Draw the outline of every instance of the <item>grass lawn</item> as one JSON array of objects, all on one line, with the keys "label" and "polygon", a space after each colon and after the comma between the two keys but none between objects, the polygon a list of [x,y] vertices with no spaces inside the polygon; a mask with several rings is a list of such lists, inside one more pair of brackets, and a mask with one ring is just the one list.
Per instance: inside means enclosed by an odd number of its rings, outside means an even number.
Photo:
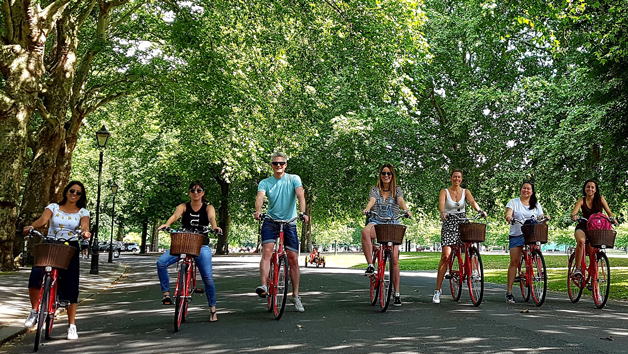
[{"label": "grass lawn", "polygon": [[[628,258],[618,258],[610,257],[609,260],[611,268],[611,288],[609,297],[613,299],[628,300]],[[568,260],[566,255],[552,255],[544,254],[547,270],[548,268],[548,289],[552,291],[567,292],[567,285],[566,281],[567,265]],[[427,252],[409,253],[401,252],[400,270],[436,270],[440,259],[440,253],[436,252]],[[482,256],[486,282],[506,284],[506,275],[509,262],[509,254],[500,255],[484,254]],[[366,268],[366,264],[363,263],[358,265],[353,266],[353,268]],[[585,289],[582,297],[591,296],[589,291]]]}]

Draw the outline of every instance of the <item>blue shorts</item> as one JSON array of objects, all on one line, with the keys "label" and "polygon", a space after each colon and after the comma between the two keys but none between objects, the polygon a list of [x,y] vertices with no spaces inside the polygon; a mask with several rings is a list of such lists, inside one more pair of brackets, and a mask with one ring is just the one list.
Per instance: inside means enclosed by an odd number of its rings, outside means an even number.
[{"label": "blue shorts", "polygon": [[[280,224],[268,219],[265,219],[262,228],[261,232],[262,238],[262,244],[270,243],[275,242],[279,235],[280,228]],[[299,243],[296,228],[296,224],[289,224],[284,226],[284,247],[287,249],[298,253],[299,247]]]},{"label": "blue shorts", "polygon": [[379,225],[380,224],[397,224],[401,223],[397,220],[390,220],[386,221],[375,217],[373,217],[369,219],[368,223],[371,224]]},{"label": "blue shorts", "polygon": [[509,249],[511,249],[516,247],[520,247],[524,245],[525,243],[525,239],[523,235],[518,235],[520,236],[510,236],[509,239]]}]

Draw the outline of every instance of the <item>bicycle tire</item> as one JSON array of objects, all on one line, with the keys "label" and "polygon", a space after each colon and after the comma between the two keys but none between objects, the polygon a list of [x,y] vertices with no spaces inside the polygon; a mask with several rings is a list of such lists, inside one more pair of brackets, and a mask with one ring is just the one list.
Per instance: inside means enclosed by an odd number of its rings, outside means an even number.
[{"label": "bicycle tire", "polygon": [[392,290],[393,268],[392,261],[393,263],[392,253],[388,251],[384,252],[383,264],[379,266],[382,272],[380,278],[380,311],[385,312],[389,306]]},{"label": "bicycle tire", "polygon": [[528,283],[528,276],[527,267],[525,259],[524,253],[522,252],[520,259],[519,265],[517,269],[517,273],[520,279],[520,288],[523,300],[528,303],[530,296],[530,286]]},{"label": "bicycle tire", "polygon": [[58,302],[57,297],[56,285],[52,285],[49,294],[49,304],[51,297],[55,299],[53,303],[49,305],[49,309],[52,309],[52,313],[48,313],[46,317],[45,336],[47,340],[51,339],[51,333],[54,322]]},{"label": "bicycle tire", "polygon": [[547,291],[547,277],[546,266],[544,258],[542,254],[539,250],[534,250],[532,253],[532,268],[533,276],[530,283],[532,297],[534,302],[537,307],[539,307],[544,303]]},{"label": "bicycle tire", "polygon": [[571,302],[573,303],[577,303],[581,297],[583,291],[584,285],[584,275],[579,279],[573,275],[576,268],[577,268],[574,261],[575,257],[575,253],[572,253],[569,258],[568,264],[567,285],[568,294]]},{"label": "bicycle tire", "polygon": [[196,277],[196,271],[193,261],[191,264],[193,269],[187,272],[185,282],[186,288],[186,292],[184,293],[183,304],[184,304],[183,308],[182,323],[186,322],[189,305],[190,300],[191,302],[192,294],[194,293],[194,289],[196,282],[195,275]]},{"label": "bicycle tire", "polygon": [[275,294],[273,304],[273,314],[275,319],[278,320],[281,318],[284,312],[288,292],[289,280],[289,267],[286,256],[282,255],[278,260],[277,272],[274,278],[274,292]]},{"label": "bicycle tire", "polygon": [[467,277],[467,281],[469,289],[469,292],[473,305],[477,307],[481,304],[483,298],[484,288],[484,282],[483,265],[481,257],[478,251],[474,246],[469,249],[469,255],[468,255],[470,264],[471,272]]},{"label": "bicycle tire", "polygon": [[183,306],[184,308],[185,285],[185,281],[187,270],[187,264],[183,263],[180,268],[178,277],[177,282],[177,286],[178,290],[175,296],[175,304],[174,327],[174,331],[178,332],[181,324],[183,321],[184,312]]},{"label": "bicycle tire", "polygon": [[49,299],[50,291],[52,280],[49,274],[45,274],[42,281],[43,286],[42,287],[41,301],[39,304],[35,342],[34,343],[34,351],[37,352],[39,345],[41,341],[44,329],[46,319],[49,307]]},{"label": "bicycle tire", "polygon": [[449,267],[449,275],[450,289],[452,297],[454,301],[459,301],[461,296],[462,288],[462,271],[461,273],[462,266],[462,262],[459,255],[457,250],[453,246],[450,254]]},{"label": "bicycle tire", "polygon": [[610,266],[608,258],[604,252],[600,251],[596,254],[596,268],[594,276],[596,280],[592,281],[593,287],[593,296],[595,304],[598,309],[602,309],[607,303],[610,290],[610,282],[611,278],[610,271]]},{"label": "bicycle tire", "polygon": [[274,287],[273,282],[275,271],[275,267],[274,254],[271,260],[269,272],[267,279],[267,296],[266,294],[267,302],[267,311],[272,313],[273,309],[273,303],[274,299],[273,295]]},{"label": "bicycle tire", "polygon": [[[370,286],[370,297],[371,305],[375,305],[376,304],[379,297],[379,280],[377,274],[378,273],[376,273],[369,276],[368,275]],[[372,261],[375,268],[377,271],[377,257],[379,256],[377,251],[373,251]]]}]

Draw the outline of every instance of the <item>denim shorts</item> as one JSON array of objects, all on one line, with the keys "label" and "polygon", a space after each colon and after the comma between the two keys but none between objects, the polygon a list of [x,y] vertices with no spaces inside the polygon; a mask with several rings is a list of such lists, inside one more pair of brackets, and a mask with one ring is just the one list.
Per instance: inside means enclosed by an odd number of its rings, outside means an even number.
[{"label": "denim shorts", "polygon": [[523,235],[518,235],[520,236],[510,236],[509,239],[509,249],[511,249],[516,247],[520,247],[524,245],[525,243],[525,239]]},{"label": "denim shorts", "polygon": [[[275,242],[279,235],[280,228],[280,224],[268,219],[265,219],[262,228],[261,232],[262,238],[262,244],[270,243]],[[284,247],[287,249],[298,253],[299,247],[299,243],[295,224],[288,224],[284,226]]]},{"label": "denim shorts", "polygon": [[379,219],[375,217],[373,217],[369,219],[368,223],[371,224],[379,225],[380,224],[399,224],[399,221],[397,220],[389,220],[387,221]]}]

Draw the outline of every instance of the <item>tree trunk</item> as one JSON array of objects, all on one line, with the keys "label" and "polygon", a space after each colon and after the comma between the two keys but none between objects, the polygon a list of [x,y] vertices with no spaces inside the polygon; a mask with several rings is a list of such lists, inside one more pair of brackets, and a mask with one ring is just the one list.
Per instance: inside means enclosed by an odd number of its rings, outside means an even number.
[{"label": "tree trunk", "polygon": [[146,252],[146,248],[148,229],[148,220],[144,220],[142,224],[142,233],[141,237],[140,254],[145,254]]},{"label": "tree trunk", "polygon": [[122,222],[119,222],[119,224],[117,232],[117,236],[116,240],[122,242],[124,239],[124,228]]},{"label": "tree trunk", "polygon": [[230,183],[221,177],[217,176],[215,178],[221,188],[221,197],[220,202],[221,202],[218,214],[219,221],[219,225],[223,232],[222,236],[219,235],[216,250],[216,254],[222,254],[220,255],[228,254],[228,241],[229,229],[231,218],[229,211],[229,193]]},{"label": "tree trunk", "polygon": [[312,224],[311,214],[312,210],[312,199],[311,195],[308,191],[304,189],[306,202],[306,214],[310,216],[310,223],[303,223],[302,225],[301,242],[300,240],[301,245],[300,248],[301,252],[311,252],[312,250],[311,224]]},{"label": "tree trunk", "polygon": [[157,252],[159,248],[158,240],[159,238],[159,231],[156,229],[158,228],[160,224],[160,220],[155,220],[155,221],[152,226],[150,252]]}]

